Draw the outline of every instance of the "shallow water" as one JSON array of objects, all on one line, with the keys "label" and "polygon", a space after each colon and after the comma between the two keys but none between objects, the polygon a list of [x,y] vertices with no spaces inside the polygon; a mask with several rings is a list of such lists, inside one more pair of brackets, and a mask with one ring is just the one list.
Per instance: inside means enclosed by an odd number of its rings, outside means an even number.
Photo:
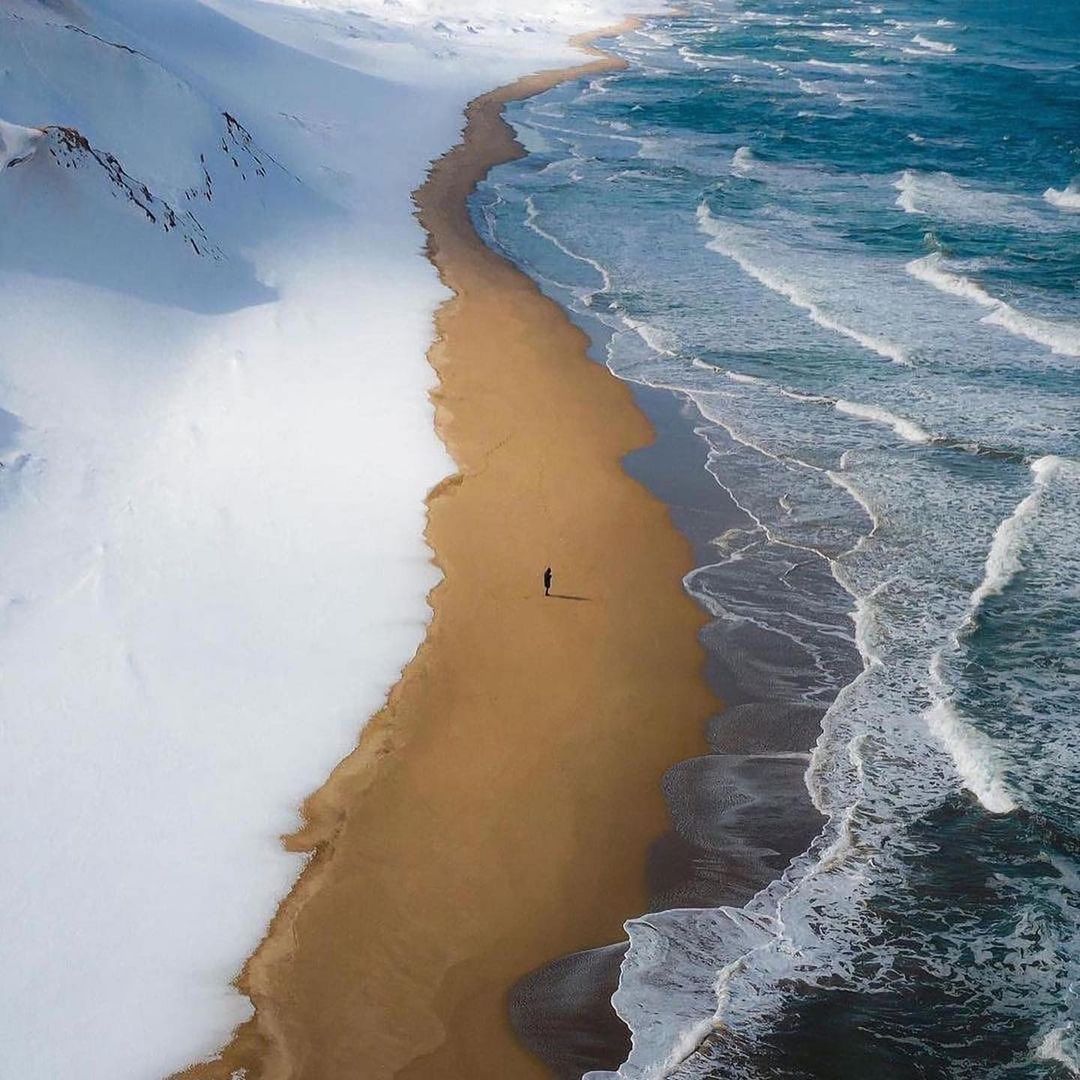
[{"label": "shallow water", "polygon": [[1080,170],[1080,10],[1071,5],[915,0],[883,2],[696,3],[687,17],[651,23],[616,44],[629,70],[544,95],[509,110],[531,155],[495,171],[473,204],[481,230],[586,324],[618,377],[682,396],[709,472],[745,514],[700,550],[686,586],[715,617],[705,638],[719,666],[737,664],[742,700],[829,709],[805,781],[827,823],[807,851],[744,907],[675,911],[634,926],[615,1005],[636,1036],[623,1076],[928,1077],[1038,1077],[1076,1072],[1080,762],[1075,734],[1080,698],[1080,398],[1080,195],[1070,181]]}]

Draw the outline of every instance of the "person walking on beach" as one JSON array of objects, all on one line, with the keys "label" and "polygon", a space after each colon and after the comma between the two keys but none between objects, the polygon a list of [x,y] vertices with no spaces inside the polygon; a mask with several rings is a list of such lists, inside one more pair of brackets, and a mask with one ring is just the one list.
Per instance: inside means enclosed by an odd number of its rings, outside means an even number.
[{"label": "person walking on beach", "polygon": [[543,575],[544,593],[545,596],[549,596],[553,577],[551,568],[549,565],[545,570]]}]

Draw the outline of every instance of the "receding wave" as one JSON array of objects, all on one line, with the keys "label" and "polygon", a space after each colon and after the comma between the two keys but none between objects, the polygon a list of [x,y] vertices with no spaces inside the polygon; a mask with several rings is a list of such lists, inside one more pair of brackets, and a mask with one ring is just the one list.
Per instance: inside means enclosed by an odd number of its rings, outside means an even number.
[{"label": "receding wave", "polygon": [[599,275],[601,285],[591,293],[609,291],[611,286],[610,277],[607,270],[596,260],[573,251],[558,238],[538,224],[539,213],[532,196],[528,196],[525,200],[526,215],[524,225],[536,234],[546,240],[569,258],[590,267]]},{"label": "receding wave", "polygon": [[732,243],[725,227],[712,214],[704,202],[697,207],[697,218],[700,230],[710,238],[707,247],[731,259],[745,272],[767,288],[784,297],[795,306],[807,312],[812,321],[823,328],[853,340],[862,347],[898,364],[910,366],[911,362],[903,348],[898,344],[854,328],[842,322],[827,312],[800,288],[754,263]]},{"label": "receding wave", "polygon": [[666,357],[673,357],[677,355],[677,342],[672,335],[644,321],[636,319],[622,312],[620,317],[623,323],[636,333],[641,339],[653,352]]},{"label": "receding wave", "polygon": [[990,310],[980,321],[993,325],[1045,347],[1055,354],[1073,357],[1080,356],[1080,326],[1041,318],[1024,313],[991,294],[976,282],[945,267],[941,255],[936,252],[907,263],[905,269],[912,276],[931,285],[940,291],[972,302]]}]

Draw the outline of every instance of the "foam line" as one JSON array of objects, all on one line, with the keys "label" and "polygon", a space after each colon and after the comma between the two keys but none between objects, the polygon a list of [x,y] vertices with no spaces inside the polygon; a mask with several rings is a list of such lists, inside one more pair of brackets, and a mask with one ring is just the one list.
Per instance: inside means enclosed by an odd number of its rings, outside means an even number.
[{"label": "foam line", "polygon": [[710,249],[731,259],[750,276],[772,291],[784,297],[793,305],[807,312],[812,321],[823,328],[839,334],[855,342],[864,348],[900,365],[910,366],[911,362],[903,348],[894,342],[850,327],[825,311],[799,288],[775,274],[756,265],[728,240],[724,227],[702,202],[696,211],[700,230],[711,238],[707,245]]},{"label": "foam line", "polygon": [[904,266],[908,274],[942,292],[974,303],[989,310],[980,322],[997,326],[1014,335],[1044,346],[1057,355],[1080,357],[1080,326],[1049,320],[1026,314],[991,294],[976,282],[946,268],[940,254],[936,252],[911,261]]}]

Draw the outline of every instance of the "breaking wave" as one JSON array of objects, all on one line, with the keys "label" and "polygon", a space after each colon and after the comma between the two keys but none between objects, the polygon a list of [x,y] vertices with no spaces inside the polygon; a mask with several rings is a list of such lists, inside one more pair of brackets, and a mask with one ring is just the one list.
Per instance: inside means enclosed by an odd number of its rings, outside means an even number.
[{"label": "breaking wave", "polygon": [[911,362],[905,350],[898,344],[849,326],[830,314],[816,301],[808,296],[800,287],[785,280],[778,275],[754,263],[731,241],[728,230],[702,202],[697,208],[697,220],[701,231],[709,237],[708,247],[732,260],[762,285],[785,298],[795,306],[807,312],[812,321],[823,328],[839,334],[855,342],[864,348],[894,363],[909,366]]},{"label": "breaking wave", "polygon": [[1071,211],[1080,211],[1080,187],[1075,179],[1064,189],[1047,188],[1042,197],[1049,203],[1062,210]]},{"label": "breaking wave", "polygon": [[1055,354],[1072,357],[1080,357],[1080,326],[1045,319],[1023,313],[990,293],[976,282],[947,268],[939,252],[907,262],[905,269],[911,276],[932,286],[940,291],[972,302],[990,310],[980,321],[993,325],[1045,347]]},{"label": "breaking wave", "polygon": [[928,51],[941,54],[951,54],[956,52],[956,45],[943,42],[928,38],[921,34],[916,34],[912,39],[913,43]]}]

